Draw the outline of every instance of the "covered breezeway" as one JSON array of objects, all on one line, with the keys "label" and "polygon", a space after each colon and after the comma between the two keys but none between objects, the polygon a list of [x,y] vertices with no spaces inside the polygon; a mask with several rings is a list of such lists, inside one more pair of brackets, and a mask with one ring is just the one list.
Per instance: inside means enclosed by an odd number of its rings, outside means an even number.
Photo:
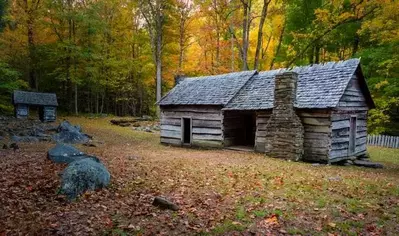
[{"label": "covered breezeway", "polygon": [[225,148],[231,148],[239,150],[253,150],[255,145],[256,123],[256,111],[224,111],[223,121],[224,143]]}]

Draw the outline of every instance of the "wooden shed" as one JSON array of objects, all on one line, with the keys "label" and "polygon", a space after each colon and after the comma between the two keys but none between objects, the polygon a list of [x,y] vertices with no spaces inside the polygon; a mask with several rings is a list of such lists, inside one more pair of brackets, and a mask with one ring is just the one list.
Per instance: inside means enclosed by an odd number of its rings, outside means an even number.
[{"label": "wooden shed", "polygon": [[362,72],[359,58],[350,60],[261,72],[253,71],[238,72],[220,75],[189,78],[182,80],[167,94],[159,102],[161,113],[161,143],[185,146],[218,147],[248,147],[258,152],[263,152],[270,156],[296,160],[329,163],[366,155],[367,120],[368,110],[375,107]]},{"label": "wooden shed", "polygon": [[39,115],[39,119],[43,122],[50,122],[56,120],[56,109],[58,105],[56,94],[52,93],[44,93],[21,91],[14,91],[12,99],[13,100],[14,110],[16,118],[23,119],[29,117],[29,107],[37,107]]}]

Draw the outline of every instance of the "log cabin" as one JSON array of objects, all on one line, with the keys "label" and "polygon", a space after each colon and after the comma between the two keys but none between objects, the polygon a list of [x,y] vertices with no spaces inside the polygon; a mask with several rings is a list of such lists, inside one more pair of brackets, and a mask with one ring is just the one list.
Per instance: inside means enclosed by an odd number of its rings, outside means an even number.
[{"label": "log cabin", "polygon": [[21,91],[14,91],[12,98],[13,106],[14,104],[14,109],[15,117],[19,119],[23,119],[28,118],[29,114],[29,108],[32,107],[38,108],[39,118],[42,122],[51,122],[56,120],[56,109],[58,105],[57,98],[56,94],[52,93],[44,93]]},{"label": "log cabin", "polygon": [[366,156],[367,121],[368,111],[375,106],[363,75],[359,58],[343,61],[267,71],[246,71],[217,75],[179,79],[175,87],[158,102],[161,112],[161,143],[170,145],[227,148],[237,148],[244,147],[274,157],[312,162],[331,163]]}]

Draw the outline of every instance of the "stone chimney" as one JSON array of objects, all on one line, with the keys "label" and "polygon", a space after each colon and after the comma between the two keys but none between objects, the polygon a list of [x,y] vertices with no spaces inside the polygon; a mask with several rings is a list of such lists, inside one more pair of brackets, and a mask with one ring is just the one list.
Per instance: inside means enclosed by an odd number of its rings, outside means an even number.
[{"label": "stone chimney", "polygon": [[177,85],[186,78],[187,78],[187,76],[179,74],[178,74],[174,76],[175,86]]},{"label": "stone chimney", "polygon": [[286,72],[275,76],[274,105],[273,112],[268,122],[266,129],[266,135],[265,152],[268,156],[294,160],[296,161],[302,159],[303,149],[304,129],[300,119],[297,115],[294,107],[296,96],[298,74],[294,72]]}]

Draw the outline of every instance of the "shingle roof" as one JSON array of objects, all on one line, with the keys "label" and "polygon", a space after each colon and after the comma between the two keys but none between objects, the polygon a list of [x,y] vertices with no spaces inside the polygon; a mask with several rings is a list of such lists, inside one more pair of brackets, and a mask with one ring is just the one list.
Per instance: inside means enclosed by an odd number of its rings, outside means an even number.
[{"label": "shingle roof", "polygon": [[269,109],[273,108],[274,92],[274,79],[277,74],[289,71],[293,71],[298,73],[297,95],[295,107],[300,108],[329,108],[336,107],[346,88],[352,76],[359,66],[360,59],[351,59],[346,61],[335,62],[297,67],[290,69],[283,69],[267,71],[257,73],[253,71],[249,72],[232,73],[223,75],[193,78],[185,80],[179,84],[168,94],[161,100],[160,105],[178,105],[211,104],[224,105],[226,110],[252,110]]},{"label": "shingle roof", "polygon": [[58,106],[58,104],[56,94],[52,93],[40,93],[34,92],[18,91],[14,91],[13,96],[13,104],[20,104],[35,105],[54,106]]},{"label": "shingle roof", "polygon": [[295,107],[300,108],[329,108],[336,107],[346,88],[352,76],[355,72],[360,62],[360,59],[349,59],[351,60],[336,62],[327,62],[329,63],[297,67],[290,69],[283,69],[261,72],[253,77],[228,104],[225,109],[241,109],[245,110],[262,109],[269,109],[273,108],[274,90],[274,79],[276,74],[291,71],[298,73],[297,94]]},{"label": "shingle roof", "polygon": [[233,97],[256,72],[257,71],[245,71],[241,72],[237,72],[219,75],[198,77],[190,78],[186,78],[177,85],[166,95],[159,102],[160,105],[226,105]]}]

